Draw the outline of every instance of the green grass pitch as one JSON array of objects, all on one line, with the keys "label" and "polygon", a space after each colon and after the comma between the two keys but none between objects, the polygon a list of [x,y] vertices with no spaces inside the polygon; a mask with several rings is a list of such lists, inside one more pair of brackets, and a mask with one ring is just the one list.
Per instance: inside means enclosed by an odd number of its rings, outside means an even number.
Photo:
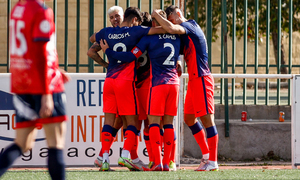
[{"label": "green grass pitch", "polygon": [[[168,179],[300,179],[300,174],[299,170],[285,169],[272,170],[264,169],[223,169],[213,172],[196,172],[192,170],[178,170],[175,172],[131,172],[127,170],[120,170],[113,172],[101,172],[94,170],[84,170],[80,171],[76,170],[66,170],[66,178],[70,180],[102,180],[100,179],[107,180],[115,179],[118,180],[129,180]],[[30,170],[11,170],[4,174],[1,180],[16,180],[14,179],[23,180],[46,180],[51,179],[47,171],[41,170],[36,171]]]}]

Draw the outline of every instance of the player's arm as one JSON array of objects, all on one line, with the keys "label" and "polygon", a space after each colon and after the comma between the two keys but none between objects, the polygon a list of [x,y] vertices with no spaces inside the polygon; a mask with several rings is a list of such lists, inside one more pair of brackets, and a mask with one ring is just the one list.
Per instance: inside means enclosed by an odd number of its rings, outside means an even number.
[{"label": "player's arm", "polygon": [[99,50],[100,52],[101,48],[100,46],[96,41],[89,49],[87,53],[87,55],[99,64],[106,68],[108,67],[108,63],[101,58],[98,53]]},{"label": "player's arm", "polygon": [[97,42],[96,41],[96,33],[92,34],[94,35],[91,35],[89,39],[91,43]]},{"label": "player's arm", "polygon": [[160,34],[164,34],[168,32],[160,26],[156,26],[158,27],[151,27],[148,33],[148,35]]},{"label": "player's arm", "polygon": [[182,68],[181,61],[182,60],[178,59],[176,64],[176,68],[179,78],[182,74]]},{"label": "player's arm", "polygon": [[169,33],[172,34],[186,34],[186,32],[184,28],[180,25],[178,25],[171,23],[171,22],[164,18],[159,14],[159,10],[154,10],[151,15],[153,19],[154,17],[162,27],[164,29]]},{"label": "player's arm", "polygon": [[112,58],[117,59],[123,62],[131,62],[135,60],[144,53],[139,49],[140,48],[134,47],[131,52],[117,52],[110,49],[108,44],[105,39],[100,41],[100,45],[103,51],[104,52],[105,52],[108,57],[108,58]]}]

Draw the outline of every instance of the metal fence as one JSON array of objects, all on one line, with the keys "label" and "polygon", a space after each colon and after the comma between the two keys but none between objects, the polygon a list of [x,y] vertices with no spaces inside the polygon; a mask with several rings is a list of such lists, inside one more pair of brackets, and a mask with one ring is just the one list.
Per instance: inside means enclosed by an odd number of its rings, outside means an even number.
[{"label": "metal fence", "polygon": [[[236,68],[243,68],[243,74],[249,73],[248,68],[254,68],[254,74],[270,74],[270,68],[277,68],[277,74],[280,74],[280,69],[284,67],[288,69],[288,74],[292,74],[292,68],[299,68],[300,64],[292,64],[292,44],[293,22],[294,16],[293,7],[295,10],[295,5],[292,0],[282,3],[281,0],[276,1],[278,10],[277,23],[277,42],[278,48],[281,44],[282,36],[282,12],[283,4],[289,15],[287,22],[289,23],[288,28],[289,43],[288,62],[286,65],[281,64],[281,50],[277,51],[277,64],[270,64],[270,11],[271,7],[270,0],[233,0],[229,2],[222,0],[219,2],[221,6],[220,13],[221,21],[221,63],[211,63],[212,56],[211,52],[213,40],[213,14],[215,1],[209,0],[201,0],[197,1],[185,0],[161,0],[154,6],[162,9],[166,6],[172,4],[178,5],[184,11],[184,15],[192,17],[198,22],[202,14],[205,14],[205,27],[201,27],[205,30],[208,47],[209,64],[210,68],[219,68],[219,73],[236,73]],[[80,63],[80,50],[81,46],[80,37],[82,37],[80,29],[80,19],[82,12],[80,8],[82,1],[78,0],[74,0],[76,3],[76,39],[75,48],[76,58],[75,63],[69,63],[68,50],[69,52],[68,35],[69,16],[64,16],[64,61],[59,65],[67,71],[71,67],[75,67],[76,72],[80,72],[80,67],[84,67],[88,68],[88,72],[93,73],[95,68],[100,65],[94,63],[93,59],[88,59],[87,63]],[[243,79],[242,86],[242,104],[249,104],[249,98],[253,99],[253,104],[261,104],[263,98],[263,104],[270,105],[270,94],[269,79],[265,79],[265,88],[264,96],[259,95],[258,79],[254,79],[253,92],[252,96],[247,95],[247,79]],[[227,78],[220,78],[220,95],[217,97],[220,104],[225,104],[229,102],[236,105],[237,98],[235,85],[236,80],[231,78],[231,91],[228,87],[229,83]],[[265,36],[266,34],[266,63],[262,64],[258,62],[258,49],[260,26],[259,19],[261,7],[266,8]],[[94,4],[103,2],[103,10],[102,12],[104,21],[103,27],[107,27],[107,0],[88,0],[88,36],[92,35],[94,32],[95,19],[94,18],[96,14]],[[254,29],[255,33],[254,39],[255,49],[255,64],[249,64],[247,60],[247,46],[249,30],[249,17],[255,16],[255,25]],[[243,18],[243,38],[244,42],[243,49],[243,63],[236,63],[236,46],[237,20]],[[282,97],[281,92],[281,80],[278,78],[276,88],[276,104],[280,106]],[[136,6],[140,8],[145,1],[139,0],[135,0],[134,4],[128,0],[124,0],[122,3],[126,2],[126,7],[132,6]],[[227,43],[229,38],[232,38],[232,59],[230,64],[228,58],[228,47]],[[288,81],[287,101],[285,105],[291,105],[291,80]],[[57,14],[58,0],[53,0],[53,7],[55,22],[57,25]],[[68,15],[69,7],[69,0],[59,0],[60,3],[64,2],[64,13]],[[244,5],[243,9],[244,15],[237,18],[237,12],[241,11],[237,5],[242,3]],[[7,49],[9,49],[8,38],[9,40],[9,15],[7,15]],[[9,51],[7,51],[7,62],[0,64],[0,66],[6,66],[9,73]],[[12,2],[17,1],[7,0],[7,12],[11,12]],[[149,0],[149,13],[154,9],[153,0]],[[205,6],[205,12],[199,11],[200,6]],[[255,14],[249,14],[249,9],[255,9]],[[233,23],[229,26],[227,17],[230,17]],[[265,68],[265,72],[258,72],[259,67]],[[115,5],[120,5],[119,0],[115,0]],[[87,48],[91,46],[90,41]],[[228,32],[228,28],[233,30]],[[195,12],[190,15],[189,12]],[[251,7],[247,6],[251,3]],[[187,6],[193,3],[192,6]],[[293,0],[297,2],[300,0]],[[230,33],[232,36],[228,36]]]}]

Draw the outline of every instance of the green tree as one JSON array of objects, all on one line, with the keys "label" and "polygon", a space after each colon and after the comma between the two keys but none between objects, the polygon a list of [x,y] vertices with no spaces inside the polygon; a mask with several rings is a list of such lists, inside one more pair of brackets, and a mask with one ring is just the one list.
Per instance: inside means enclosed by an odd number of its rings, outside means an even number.
[{"label": "green tree", "polygon": [[[277,60],[277,54],[278,46],[277,42],[278,32],[277,23],[278,25],[278,1],[272,0],[270,7],[270,32],[273,44],[275,56]],[[233,23],[236,23],[236,37],[239,39],[244,36],[244,0],[236,0],[236,21]],[[213,37],[212,41],[215,41],[218,37],[217,33],[217,28],[220,24],[221,20],[221,1],[212,1],[212,31]],[[247,11],[248,19],[247,24],[248,32],[247,36],[250,41],[254,39],[255,35],[255,0],[248,0],[248,7]],[[267,9],[266,5],[268,0],[259,0],[259,35],[266,36],[266,27],[267,21],[266,17]],[[281,31],[288,33],[289,29],[289,4],[290,0],[282,0],[281,10],[282,14],[281,23]],[[300,0],[293,0],[293,31],[300,31]],[[206,27],[206,0],[198,0],[198,22],[201,27]],[[230,36],[232,36],[232,25],[233,21],[232,16],[233,8],[233,1],[227,1],[227,28]],[[187,18],[194,18],[195,15],[194,10],[195,0],[187,0]],[[284,46],[281,42],[281,64],[284,65],[285,63],[285,57]],[[281,74],[287,74],[287,68],[281,67]]]}]

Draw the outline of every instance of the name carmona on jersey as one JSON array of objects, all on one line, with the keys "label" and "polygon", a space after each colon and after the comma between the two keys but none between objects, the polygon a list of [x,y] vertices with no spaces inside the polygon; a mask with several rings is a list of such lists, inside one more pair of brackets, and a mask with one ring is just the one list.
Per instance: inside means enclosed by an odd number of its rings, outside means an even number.
[{"label": "name carmona on jersey", "polygon": [[169,39],[176,40],[176,36],[175,35],[167,34],[162,34],[164,35],[159,35],[159,39]]},{"label": "name carmona on jersey", "polygon": [[110,39],[122,39],[130,36],[129,32],[125,32],[127,33],[115,34],[109,34],[108,37]]}]

